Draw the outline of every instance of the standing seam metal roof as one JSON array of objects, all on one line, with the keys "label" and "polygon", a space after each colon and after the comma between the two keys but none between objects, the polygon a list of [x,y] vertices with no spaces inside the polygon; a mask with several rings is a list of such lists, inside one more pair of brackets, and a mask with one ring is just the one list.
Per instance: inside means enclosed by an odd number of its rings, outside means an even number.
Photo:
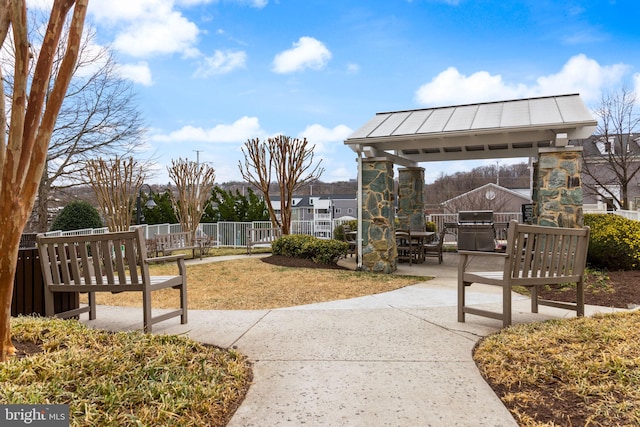
[{"label": "standing seam metal roof", "polygon": [[378,113],[344,142],[356,151],[370,149],[368,156],[394,155],[410,163],[425,161],[536,156],[539,148],[553,146],[558,134],[567,139],[588,138],[598,125],[578,94],[553,96],[402,111]]}]

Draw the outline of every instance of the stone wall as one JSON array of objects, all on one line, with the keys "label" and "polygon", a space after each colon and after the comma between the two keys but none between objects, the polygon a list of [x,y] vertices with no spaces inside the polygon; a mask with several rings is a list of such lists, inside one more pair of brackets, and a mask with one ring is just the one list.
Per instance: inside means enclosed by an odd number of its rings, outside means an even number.
[{"label": "stone wall", "polygon": [[425,231],[424,197],[425,169],[420,167],[404,168],[399,169],[398,208],[397,212],[398,224],[398,229],[409,229],[413,231]]},{"label": "stone wall", "polygon": [[582,154],[582,147],[566,147],[564,148],[540,148],[538,162],[534,163],[533,184],[533,201],[534,223],[539,225],[560,227],[575,228],[583,226],[583,196],[581,182]]},{"label": "stone wall", "polygon": [[395,242],[394,212],[393,195],[394,197],[393,163],[385,159],[369,158],[362,161],[362,233],[363,243],[362,266],[364,270],[374,272],[391,273],[397,269],[397,250]]}]

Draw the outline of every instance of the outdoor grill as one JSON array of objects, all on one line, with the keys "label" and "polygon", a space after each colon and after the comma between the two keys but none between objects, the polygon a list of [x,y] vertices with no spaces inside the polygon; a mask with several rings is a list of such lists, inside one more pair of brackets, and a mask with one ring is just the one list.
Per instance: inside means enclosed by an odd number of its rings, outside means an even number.
[{"label": "outdoor grill", "polygon": [[495,249],[495,231],[492,211],[460,211],[458,214],[458,221],[457,225],[458,231],[458,250],[464,250],[487,251],[493,252]]}]

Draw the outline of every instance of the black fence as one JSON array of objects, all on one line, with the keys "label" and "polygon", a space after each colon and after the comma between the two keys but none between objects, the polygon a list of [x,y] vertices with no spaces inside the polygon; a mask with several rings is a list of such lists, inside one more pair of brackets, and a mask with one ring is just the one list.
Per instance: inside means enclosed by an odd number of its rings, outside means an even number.
[{"label": "black fence", "polygon": [[[44,290],[44,285],[38,251],[36,247],[35,234],[23,234],[21,240],[14,283],[11,311],[12,316],[37,314],[45,317]],[[67,311],[79,307],[79,295],[76,293],[54,293],[54,305],[56,313]]]}]

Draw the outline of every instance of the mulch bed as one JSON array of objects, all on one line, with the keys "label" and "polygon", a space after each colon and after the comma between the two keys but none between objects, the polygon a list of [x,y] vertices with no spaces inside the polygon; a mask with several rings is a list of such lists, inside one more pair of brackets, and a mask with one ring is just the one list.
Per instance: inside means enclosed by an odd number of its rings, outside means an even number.
[{"label": "mulch bed", "polygon": [[[622,308],[626,309],[640,306],[640,271],[619,271],[615,272],[607,272],[608,280],[604,283],[599,283],[597,277],[593,275],[588,275],[585,288],[585,304],[598,306]],[[574,302],[576,301],[576,292],[574,288],[565,287],[547,287],[540,292],[542,298],[547,299]]]},{"label": "mulch bed", "polygon": [[313,260],[309,259],[305,259],[285,256],[279,255],[272,255],[261,259],[263,262],[271,264],[285,267],[300,268],[313,268],[330,269],[347,270],[347,268],[334,264],[316,264]]}]

